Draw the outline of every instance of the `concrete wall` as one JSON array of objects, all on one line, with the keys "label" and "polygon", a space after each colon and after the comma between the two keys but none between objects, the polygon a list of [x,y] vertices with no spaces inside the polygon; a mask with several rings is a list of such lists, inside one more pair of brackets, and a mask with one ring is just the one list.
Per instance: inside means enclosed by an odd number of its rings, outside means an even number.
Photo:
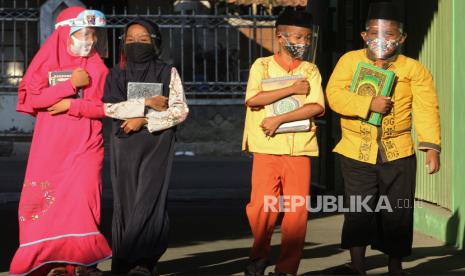
[{"label": "concrete wall", "polygon": [[[190,114],[186,121],[178,127],[177,136],[177,152],[191,152],[197,155],[240,155],[245,115],[245,107],[242,103],[242,100],[229,100],[203,101],[189,100]],[[17,99],[16,93],[0,93],[0,156],[15,156],[27,154],[27,148],[31,138],[34,125],[34,118],[30,116],[17,113],[15,110]],[[108,139],[109,131],[109,125],[107,120],[104,124],[104,136]]]},{"label": "concrete wall", "polygon": [[[199,102],[192,99],[189,103],[190,113],[185,122],[178,126],[177,135],[176,152],[181,155],[189,154],[215,156],[222,156],[241,155],[241,146],[245,115],[245,106],[242,104],[235,104],[225,99],[221,105],[215,104],[208,104],[208,102]],[[107,119],[104,124],[104,132],[105,140],[108,141],[109,129],[109,122]]]},{"label": "concrete wall", "polygon": [[236,155],[241,153],[241,144],[243,132],[245,115],[245,107],[242,103],[241,105],[190,105],[190,113],[188,118],[184,124],[179,127],[177,135],[178,139],[177,148],[178,151],[191,151],[198,154],[209,155]]},{"label": "concrete wall", "polygon": [[7,133],[12,134],[16,134],[31,133],[33,128],[33,118],[30,116],[20,114],[16,112],[17,97],[16,93],[0,93],[0,134],[5,134]]}]

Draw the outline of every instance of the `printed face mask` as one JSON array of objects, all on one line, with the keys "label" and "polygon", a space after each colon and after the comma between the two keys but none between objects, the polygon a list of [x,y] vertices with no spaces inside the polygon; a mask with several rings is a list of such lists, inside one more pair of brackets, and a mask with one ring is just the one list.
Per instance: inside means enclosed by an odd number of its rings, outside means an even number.
[{"label": "printed face mask", "polygon": [[305,44],[296,44],[290,43],[288,42],[284,47],[286,50],[293,58],[298,59],[303,59],[309,48],[309,45]]},{"label": "printed face mask", "polygon": [[385,59],[389,57],[395,53],[399,45],[399,40],[389,40],[382,37],[374,39],[368,39],[366,43],[369,49],[374,56],[379,59]]},{"label": "printed face mask", "polygon": [[305,43],[301,43],[299,44],[290,42],[285,36],[281,36],[284,38],[285,42],[284,46],[283,44],[284,49],[288,52],[290,56],[296,59],[303,59],[308,51],[309,47],[309,45]]},{"label": "printed face mask", "polygon": [[69,49],[73,55],[84,57],[89,56],[93,48],[94,42],[92,41],[83,41],[76,38],[72,35],[71,34],[72,42]]}]

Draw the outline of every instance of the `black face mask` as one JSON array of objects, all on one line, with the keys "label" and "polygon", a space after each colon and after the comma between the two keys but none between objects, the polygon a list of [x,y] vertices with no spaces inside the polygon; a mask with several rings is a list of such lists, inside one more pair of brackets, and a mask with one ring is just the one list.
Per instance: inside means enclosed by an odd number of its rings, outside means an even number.
[{"label": "black face mask", "polygon": [[156,53],[153,45],[152,44],[142,43],[127,43],[129,44],[125,44],[125,51],[127,60],[131,62],[138,63],[144,63],[149,61],[155,58],[156,57]]}]

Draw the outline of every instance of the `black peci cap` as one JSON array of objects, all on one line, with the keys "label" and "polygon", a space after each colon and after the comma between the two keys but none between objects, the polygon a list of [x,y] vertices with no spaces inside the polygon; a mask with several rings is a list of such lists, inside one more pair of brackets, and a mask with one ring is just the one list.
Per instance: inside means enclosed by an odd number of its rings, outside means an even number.
[{"label": "black peci cap", "polygon": [[286,9],[277,18],[275,26],[277,27],[280,25],[285,25],[301,27],[312,29],[313,23],[313,19],[311,14],[307,12],[301,11],[297,11],[289,9]]},{"label": "black peci cap", "polygon": [[368,20],[377,19],[382,19],[396,21],[402,23],[403,20],[401,19],[398,7],[392,3],[390,2],[377,2],[379,3],[375,3],[371,4],[368,13],[367,18],[367,22]]}]

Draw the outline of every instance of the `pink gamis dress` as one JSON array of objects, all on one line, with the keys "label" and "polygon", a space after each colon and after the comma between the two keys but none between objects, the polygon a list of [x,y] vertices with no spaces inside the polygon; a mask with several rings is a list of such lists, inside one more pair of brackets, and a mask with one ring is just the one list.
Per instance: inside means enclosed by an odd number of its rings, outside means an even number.
[{"label": "pink gamis dress", "polygon": [[[77,265],[92,266],[111,257],[111,250],[105,238],[98,230],[100,222],[101,173],[104,154],[103,149],[102,124],[100,120],[104,115],[101,99],[103,93],[104,83],[108,70],[97,53],[87,57],[74,57],[67,52],[67,42],[70,30],[70,26],[61,26],[54,31],[37,53],[19,86],[17,111],[36,116],[36,120],[28,162],[19,205],[18,215],[20,234],[20,244],[11,263],[10,275],[25,275],[49,264]],[[69,80],[59,83],[54,86],[49,86],[49,71],[69,71],[79,67],[84,68],[90,76],[90,85],[84,88],[82,99],[74,97],[75,90]],[[64,98],[72,98],[70,110],[65,114],[50,116],[45,109]],[[57,22],[75,18],[84,8],[72,7],[64,10],[59,16]]]}]

